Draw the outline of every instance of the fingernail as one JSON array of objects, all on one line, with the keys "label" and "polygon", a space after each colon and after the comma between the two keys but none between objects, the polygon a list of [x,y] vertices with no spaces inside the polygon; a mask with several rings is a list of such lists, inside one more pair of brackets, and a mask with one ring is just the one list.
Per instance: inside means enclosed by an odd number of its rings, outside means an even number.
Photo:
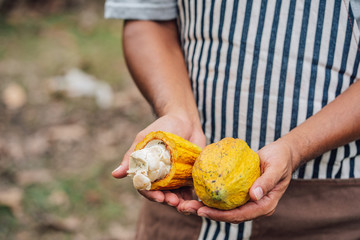
[{"label": "fingernail", "polygon": [[263,191],[261,187],[257,187],[254,191],[254,194],[256,198],[256,200],[260,200],[263,196]]},{"label": "fingernail", "polygon": [[121,169],[122,167],[122,165],[121,165],[114,170],[111,172],[113,173]]}]

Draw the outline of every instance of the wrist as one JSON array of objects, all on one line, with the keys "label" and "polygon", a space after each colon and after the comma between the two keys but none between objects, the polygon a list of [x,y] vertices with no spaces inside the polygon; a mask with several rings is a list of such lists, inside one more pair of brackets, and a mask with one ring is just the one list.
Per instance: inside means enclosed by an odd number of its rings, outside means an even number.
[{"label": "wrist", "polygon": [[289,152],[291,160],[291,165],[293,173],[304,161],[304,160],[301,153],[302,143],[299,141],[300,137],[295,133],[290,132],[276,141],[277,142],[283,145]]},{"label": "wrist", "polygon": [[193,102],[193,96],[191,95],[186,100],[186,98],[181,101],[169,101],[164,104],[160,108],[156,108],[155,111],[158,117],[162,117],[166,115],[170,116],[175,117],[180,120],[185,124],[196,128],[200,128],[201,130],[201,125],[198,111],[196,105],[194,100]]},{"label": "wrist", "polygon": [[201,129],[201,125],[198,112],[196,110],[195,112],[189,109],[174,108],[166,113],[166,115],[176,118],[180,121],[181,121],[183,126],[189,126],[193,129]]}]

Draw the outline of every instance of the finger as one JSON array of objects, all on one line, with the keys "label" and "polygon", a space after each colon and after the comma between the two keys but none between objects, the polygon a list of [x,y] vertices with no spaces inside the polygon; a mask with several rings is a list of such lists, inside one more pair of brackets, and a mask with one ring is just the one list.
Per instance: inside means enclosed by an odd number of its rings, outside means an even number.
[{"label": "finger", "polygon": [[118,167],[112,172],[112,176],[116,178],[123,178],[127,176],[127,171],[129,168],[129,159],[131,154],[134,150],[136,145],[143,139],[145,135],[144,134],[146,133],[141,132],[139,133],[138,133],[129,149],[125,154],[119,167]]},{"label": "finger", "polygon": [[198,209],[197,214],[203,217],[209,218],[216,221],[221,221],[233,223],[239,223],[250,220],[255,219],[261,216],[270,215],[274,212],[278,201],[273,201],[266,195],[264,198],[256,202],[249,202],[242,206],[233,210],[229,210],[225,211],[207,207],[202,207]]},{"label": "finger", "polygon": [[239,207],[232,210],[222,211],[224,210],[218,210],[213,208],[205,207],[198,209],[197,214],[200,216],[209,218],[218,221],[222,221],[234,223],[238,223],[250,220],[255,219],[262,216],[269,216],[274,213],[279,200],[284,192],[280,188],[275,188],[275,190],[269,193],[258,201],[254,202],[249,202]]},{"label": "finger", "polygon": [[173,192],[176,194],[179,200],[179,202],[177,206],[176,207],[179,212],[180,212],[178,208],[181,203],[185,201],[182,196],[182,194],[178,191]]},{"label": "finger", "polygon": [[196,214],[199,208],[203,207],[204,205],[203,206],[202,202],[195,200],[183,200],[185,201],[181,201],[177,207],[177,210],[180,212],[185,213]]},{"label": "finger", "polygon": [[112,172],[112,176],[116,178],[123,178],[127,176],[127,171],[129,168],[129,157],[131,153],[129,150],[124,156],[124,157],[120,165]]},{"label": "finger", "polygon": [[238,223],[251,219],[250,216],[243,215],[240,209],[228,210],[227,211],[219,210],[204,206],[204,207],[199,208],[197,212],[198,216],[204,217],[217,221],[221,221],[231,223]]},{"label": "finger", "polygon": [[181,193],[181,191],[175,190],[172,192],[177,195],[175,196],[179,197],[178,198],[180,202],[185,200],[183,198],[183,197]]},{"label": "finger", "polygon": [[202,148],[206,146],[206,138],[203,132],[201,131],[195,131],[192,135],[189,140],[190,141],[196,144]]},{"label": "finger", "polygon": [[280,181],[283,177],[284,175],[284,171],[283,171],[281,166],[278,166],[274,164],[273,165],[267,166],[264,167],[264,171],[262,175],[255,181],[250,189],[249,193],[250,197],[253,201],[257,201],[259,200],[273,189]]},{"label": "finger", "polygon": [[[204,217],[217,221],[221,221],[234,223],[238,219],[243,219],[241,215],[239,213],[238,209],[231,210],[227,211],[219,210],[205,206],[200,208],[197,211],[198,216],[203,217]],[[236,215],[236,219],[235,217]]]},{"label": "finger", "polygon": [[138,192],[143,196],[148,199],[152,201],[159,202],[159,203],[163,203],[165,200],[165,196],[163,192],[161,191],[153,191],[139,190]]},{"label": "finger", "polygon": [[178,205],[180,201],[178,196],[174,193],[170,191],[165,191],[163,192],[165,197],[164,203],[165,201],[168,205],[172,206],[176,206]]}]

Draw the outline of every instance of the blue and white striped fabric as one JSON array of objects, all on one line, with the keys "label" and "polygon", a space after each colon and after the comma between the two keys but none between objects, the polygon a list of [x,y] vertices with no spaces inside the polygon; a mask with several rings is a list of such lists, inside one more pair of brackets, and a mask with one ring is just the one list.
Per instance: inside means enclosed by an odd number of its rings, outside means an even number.
[{"label": "blue and white striped fabric", "polygon": [[[325,1],[296,0],[286,1],[247,0],[231,1],[189,1],[179,0],[178,5],[183,48],[195,97],[201,117],[204,130],[209,142],[215,142],[227,136],[237,137],[245,140],[254,151],[282,136],[314,114],[345,90],[359,77],[359,32],[348,1],[337,0]],[[360,141],[356,141],[324,154],[301,167],[294,173],[293,178],[313,179],[346,178],[360,177]],[[251,234],[251,222],[237,225],[204,219],[200,239],[248,239]]]},{"label": "blue and white striped fabric", "polygon": [[[255,151],[285,134],[318,111],[342,92],[359,76],[359,32],[348,1],[335,0],[329,1],[295,1],[264,1],[204,1],[179,1],[178,6],[183,48],[195,97],[203,123],[203,127],[210,143],[227,136],[243,138]],[[360,141],[351,143],[332,151],[326,153],[302,167],[294,174],[294,178],[313,179],[360,177],[360,164],[356,165],[356,159],[360,158]]]},{"label": "blue and white striped fabric", "polygon": [[[185,58],[194,94],[208,143],[215,142],[228,136],[244,139],[249,145],[255,151],[282,136],[314,114],[348,88],[360,75],[359,31],[348,0],[291,0],[287,1],[275,0],[271,1],[263,0],[177,0],[179,30]],[[293,179],[327,179],[340,178],[344,179],[360,177],[360,141],[355,141],[337,149],[330,151],[300,167],[293,175]],[[199,239],[250,239],[252,221],[241,224],[231,224],[204,219]],[[334,116],[328,121],[335,121],[339,116]]]}]

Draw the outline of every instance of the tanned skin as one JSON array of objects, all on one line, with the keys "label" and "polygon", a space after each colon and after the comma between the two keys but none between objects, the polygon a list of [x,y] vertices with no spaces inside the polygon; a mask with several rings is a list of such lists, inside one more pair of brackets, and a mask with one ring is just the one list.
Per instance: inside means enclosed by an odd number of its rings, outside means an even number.
[{"label": "tanned skin", "polygon": [[[262,175],[254,183],[250,190],[251,201],[240,207],[229,211],[216,210],[205,206],[195,199],[191,188],[172,191],[139,191],[142,195],[151,200],[167,204],[186,214],[195,214],[219,221],[238,223],[273,214],[278,203],[288,186],[293,172],[302,164],[328,151],[360,138],[360,81],[356,81],[349,88],[316,114],[276,141],[269,144],[258,151],[260,158]],[[125,57],[130,71],[137,85],[154,110],[158,117],[155,121],[137,135],[131,147],[124,157],[120,166],[112,173],[115,178],[125,178],[128,167],[129,156],[135,146],[148,132],[160,130],[171,132],[204,147],[206,142],[195,103],[183,55],[181,50],[176,21],[127,21],[124,26],[123,43]]]}]

